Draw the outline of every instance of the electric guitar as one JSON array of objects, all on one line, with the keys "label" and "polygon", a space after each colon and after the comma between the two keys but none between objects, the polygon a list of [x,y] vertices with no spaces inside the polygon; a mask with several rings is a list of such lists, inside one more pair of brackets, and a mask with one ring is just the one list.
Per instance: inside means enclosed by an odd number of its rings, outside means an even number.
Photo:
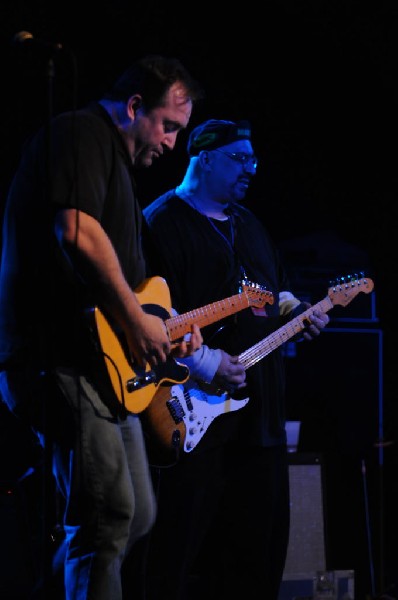
[{"label": "electric guitar", "polygon": [[[96,344],[104,358],[108,375],[117,399],[129,412],[140,413],[149,405],[159,385],[170,385],[187,381],[189,374],[189,368],[171,358],[155,367],[148,365],[145,369],[133,364],[129,357],[129,351],[122,331],[117,331],[98,307],[88,310],[89,322]],[[202,328],[248,307],[262,308],[266,303],[270,304],[274,302],[273,294],[260,285],[245,280],[241,282],[242,292],[227,298],[170,318],[171,300],[168,285],[162,277],[156,276],[145,280],[135,291],[141,305],[145,311],[163,318],[170,341],[175,341],[180,339],[191,330],[191,325],[196,324]]]},{"label": "electric guitar", "polygon": [[[217,389],[214,385],[197,382],[191,378],[182,385],[174,385],[167,389],[161,389],[157,391],[150,405],[143,414],[143,422],[151,454],[159,464],[168,460],[169,456],[176,456],[181,448],[186,452],[191,452],[198,444],[215,418],[221,415],[241,409],[248,403],[249,398],[235,400],[227,393]],[[374,285],[372,280],[368,278],[355,279],[329,287],[326,297],[239,355],[239,361],[247,369],[255,364],[291,338],[303,331],[309,322],[309,317],[316,311],[327,312],[337,305],[346,306],[361,292],[368,294],[373,290]]]}]

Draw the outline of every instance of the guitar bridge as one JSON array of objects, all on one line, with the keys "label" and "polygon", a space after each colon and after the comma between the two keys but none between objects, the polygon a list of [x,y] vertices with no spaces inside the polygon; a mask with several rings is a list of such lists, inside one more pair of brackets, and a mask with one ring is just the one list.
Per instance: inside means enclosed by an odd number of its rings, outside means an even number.
[{"label": "guitar bridge", "polygon": [[154,371],[150,371],[141,376],[130,379],[126,382],[126,390],[130,393],[142,388],[147,385],[151,384],[156,383],[157,379]]}]

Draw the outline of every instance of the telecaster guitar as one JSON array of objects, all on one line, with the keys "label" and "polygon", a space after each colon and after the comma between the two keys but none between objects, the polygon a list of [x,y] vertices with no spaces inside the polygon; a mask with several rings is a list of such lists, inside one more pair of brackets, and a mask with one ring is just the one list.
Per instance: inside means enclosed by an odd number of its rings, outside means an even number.
[{"label": "telecaster guitar", "polygon": [[[154,368],[149,365],[144,369],[132,364],[123,333],[116,331],[98,307],[94,307],[89,313],[91,329],[103,355],[110,380],[117,399],[129,412],[140,413],[149,405],[159,386],[185,383],[189,376],[189,369],[172,358]],[[193,323],[202,328],[248,307],[262,308],[266,303],[273,304],[273,294],[261,286],[244,280],[241,285],[242,292],[227,298],[170,318],[171,300],[168,285],[162,277],[157,276],[145,280],[135,291],[141,305],[146,312],[157,315],[163,319],[171,342],[177,341],[190,331]]]},{"label": "telecaster guitar", "polygon": [[[147,434],[149,448],[160,464],[170,456],[183,447],[185,452],[191,452],[198,444],[215,418],[221,415],[241,409],[248,403],[249,398],[234,400],[228,393],[217,390],[214,386],[196,382],[192,378],[183,385],[174,385],[167,389],[160,389],[155,395],[148,409],[143,413],[145,430]],[[337,305],[346,306],[361,292],[368,294],[373,290],[374,284],[370,278],[350,279],[344,283],[343,277],[338,284],[330,287],[326,297],[253,346],[239,355],[239,361],[247,369],[255,364],[291,338],[303,331],[308,323],[309,317],[316,311],[327,312]]]}]

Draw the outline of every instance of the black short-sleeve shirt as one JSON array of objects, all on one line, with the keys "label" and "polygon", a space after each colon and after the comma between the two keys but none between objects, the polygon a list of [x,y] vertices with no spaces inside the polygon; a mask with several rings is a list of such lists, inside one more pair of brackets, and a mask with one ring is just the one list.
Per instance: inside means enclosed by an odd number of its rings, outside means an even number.
[{"label": "black short-sleeve shirt", "polygon": [[134,290],[145,277],[145,265],[141,247],[141,212],[135,192],[131,160],[123,140],[107,113],[97,102],[84,109],[59,115],[53,119],[50,130],[43,129],[27,143],[11,186],[4,213],[2,260],[0,275],[0,363],[11,359],[23,351],[36,352],[39,356],[42,347],[51,348],[52,359],[58,363],[74,364],[82,352],[87,352],[85,309],[98,303],[95,293],[82,283],[56,242],[53,224],[54,212],[59,208],[74,207],[89,214],[100,223],[112,242],[127,281]]}]

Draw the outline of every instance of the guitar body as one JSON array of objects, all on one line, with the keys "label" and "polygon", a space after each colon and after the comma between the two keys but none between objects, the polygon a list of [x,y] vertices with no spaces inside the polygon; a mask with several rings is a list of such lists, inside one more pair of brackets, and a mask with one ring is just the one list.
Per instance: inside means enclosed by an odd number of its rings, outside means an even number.
[{"label": "guitar body", "polygon": [[157,391],[151,403],[142,415],[144,430],[147,435],[147,440],[151,462],[155,461],[160,464],[171,460],[177,456],[181,448],[188,454],[196,447],[216,417],[241,409],[248,403],[249,399],[236,400],[232,398],[225,392],[220,391],[211,385],[189,379],[182,385],[174,385],[169,388],[162,388]]},{"label": "guitar body", "polygon": [[[95,307],[92,312],[94,317],[95,327],[99,342],[102,349],[105,363],[114,391],[120,403],[130,412],[139,413],[147,407],[159,386],[175,383],[183,383],[188,379],[189,369],[172,358],[152,369],[148,364],[145,370],[137,365],[133,366],[128,358],[128,351],[121,332],[116,332],[99,308]],[[169,289],[164,279],[160,277],[155,277],[145,280],[135,291],[140,303],[145,311],[164,319],[170,316],[171,304]],[[156,297],[156,304],[152,301]]]},{"label": "guitar body", "polygon": [[[154,306],[156,311],[158,307],[164,308],[163,309],[169,318],[172,307],[170,292],[166,281],[162,277],[157,276],[144,280],[142,284],[135,289],[135,293],[142,307],[149,306]],[[156,303],[154,303],[154,299],[156,299]],[[152,312],[152,310],[148,312]]]}]

